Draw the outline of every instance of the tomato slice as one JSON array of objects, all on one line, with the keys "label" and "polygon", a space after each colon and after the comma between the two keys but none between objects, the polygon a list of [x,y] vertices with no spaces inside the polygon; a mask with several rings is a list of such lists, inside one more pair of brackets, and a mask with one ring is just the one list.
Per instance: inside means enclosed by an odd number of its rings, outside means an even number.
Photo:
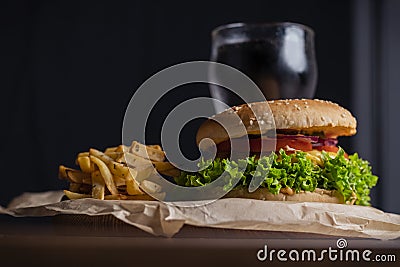
[{"label": "tomato slice", "polygon": [[301,138],[293,139],[279,139],[278,137],[276,145],[276,151],[279,151],[282,147],[282,149],[287,150],[287,147],[289,147],[293,149],[304,151],[311,151],[312,149],[312,143],[307,139],[299,139]]},{"label": "tomato slice", "polygon": [[[251,153],[259,154],[263,151],[264,152],[268,152],[274,150],[274,143],[276,146],[274,151],[278,151],[283,148],[288,154],[292,153],[296,150],[305,151],[305,152],[310,151],[314,149],[321,151],[332,152],[337,153],[339,149],[336,145],[325,145],[319,146],[313,145],[310,138],[297,138],[291,139],[286,137],[284,138],[271,139],[273,138],[262,137],[264,138],[239,138],[231,139],[236,152],[245,152],[247,153],[246,149],[249,144]],[[230,140],[228,140],[221,143],[217,146],[218,151],[223,153],[232,151],[231,150]],[[348,154],[346,153],[343,155],[348,159]],[[293,150],[288,149],[288,148],[295,149]]]}]

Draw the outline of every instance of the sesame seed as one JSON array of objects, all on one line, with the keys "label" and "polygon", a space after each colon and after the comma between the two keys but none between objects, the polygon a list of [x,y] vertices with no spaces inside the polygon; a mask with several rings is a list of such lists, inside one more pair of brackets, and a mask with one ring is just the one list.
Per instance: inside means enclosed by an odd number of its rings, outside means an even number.
[{"label": "sesame seed", "polygon": [[321,117],[321,121],[325,121],[325,119],[322,115]]}]

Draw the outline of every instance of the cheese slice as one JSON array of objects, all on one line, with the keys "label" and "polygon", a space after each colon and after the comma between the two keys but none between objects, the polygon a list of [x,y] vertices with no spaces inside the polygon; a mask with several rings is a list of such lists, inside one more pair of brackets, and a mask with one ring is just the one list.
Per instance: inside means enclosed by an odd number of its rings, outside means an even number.
[{"label": "cheese slice", "polygon": [[[305,152],[306,153],[306,157],[312,161],[313,163],[318,165],[322,167],[324,163],[322,156],[322,152],[318,150],[313,150]],[[336,157],[337,153],[333,152],[326,152],[331,158],[335,158]]]}]

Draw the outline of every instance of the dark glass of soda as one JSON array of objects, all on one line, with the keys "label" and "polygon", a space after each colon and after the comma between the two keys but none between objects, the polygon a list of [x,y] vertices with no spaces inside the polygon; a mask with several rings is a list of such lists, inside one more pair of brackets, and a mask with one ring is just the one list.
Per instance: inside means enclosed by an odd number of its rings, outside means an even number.
[{"label": "dark glass of soda", "polygon": [[[255,82],[267,100],[286,98],[313,98],[316,90],[317,74],[317,66],[314,45],[314,33],[312,29],[301,24],[285,22],[283,23],[259,23],[255,24],[237,23],[225,25],[216,28],[212,33],[212,48],[211,61],[227,64],[239,70],[248,76]],[[227,89],[216,85],[210,85],[211,96],[231,106],[244,103],[242,99]],[[221,107],[216,106],[217,112],[223,111]],[[218,73],[212,73],[212,75],[218,78]]]}]

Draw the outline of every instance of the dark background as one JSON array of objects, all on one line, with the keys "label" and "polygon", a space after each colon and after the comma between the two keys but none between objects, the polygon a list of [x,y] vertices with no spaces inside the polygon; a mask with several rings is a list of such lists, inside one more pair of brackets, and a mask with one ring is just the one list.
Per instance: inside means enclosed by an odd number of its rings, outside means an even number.
[{"label": "dark background", "polygon": [[[316,97],[334,101],[351,110],[364,124],[370,134],[361,139],[354,137],[342,139],[341,144],[350,152],[359,151],[362,157],[363,148],[374,166],[375,173],[381,176],[381,184],[374,193],[374,205],[389,211],[400,212],[397,204],[400,200],[398,194],[389,195],[383,192],[383,188],[390,188],[399,183],[393,173],[385,177],[381,154],[385,154],[385,148],[378,146],[380,134],[386,130],[379,130],[382,103],[378,101],[371,114],[363,112],[360,105],[357,80],[367,77],[373,86],[360,92],[370,94],[372,99],[381,100],[375,86],[385,78],[370,76],[368,72],[357,72],[357,65],[380,69],[376,62],[364,62],[365,56],[356,57],[358,50],[368,47],[366,54],[373,59],[381,59],[383,47],[376,45],[376,36],[370,36],[363,42],[363,32],[379,33],[385,22],[382,13],[392,1],[332,1],[302,0],[257,1],[249,0],[244,2],[203,0],[178,2],[171,1],[5,1],[0,3],[1,51],[1,148],[0,205],[6,205],[11,198],[25,191],[41,191],[65,188],[66,184],[57,178],[58,164],[74,167],[75,154],[93,147],[101,149],[121,143],[121,130],[124,111],[136,88],[149,77],[162,69],[184,61],[209,60],[212,29],[220,25],[233,22],[263,22],[288,21],[306,24],[314,29],[319,76]],[[148,130],[150,143],[159,143],[159,129],[165,114],[183,100],[200,95],[208,95],[207,87],[197,86],[173,93],[158,106],[159,116],[154,116]],[[387,146],[400,148],[398,141]],[[364,17],[370,24],[361,23]],[[357,15],[361,7],[366,11]]]}]

